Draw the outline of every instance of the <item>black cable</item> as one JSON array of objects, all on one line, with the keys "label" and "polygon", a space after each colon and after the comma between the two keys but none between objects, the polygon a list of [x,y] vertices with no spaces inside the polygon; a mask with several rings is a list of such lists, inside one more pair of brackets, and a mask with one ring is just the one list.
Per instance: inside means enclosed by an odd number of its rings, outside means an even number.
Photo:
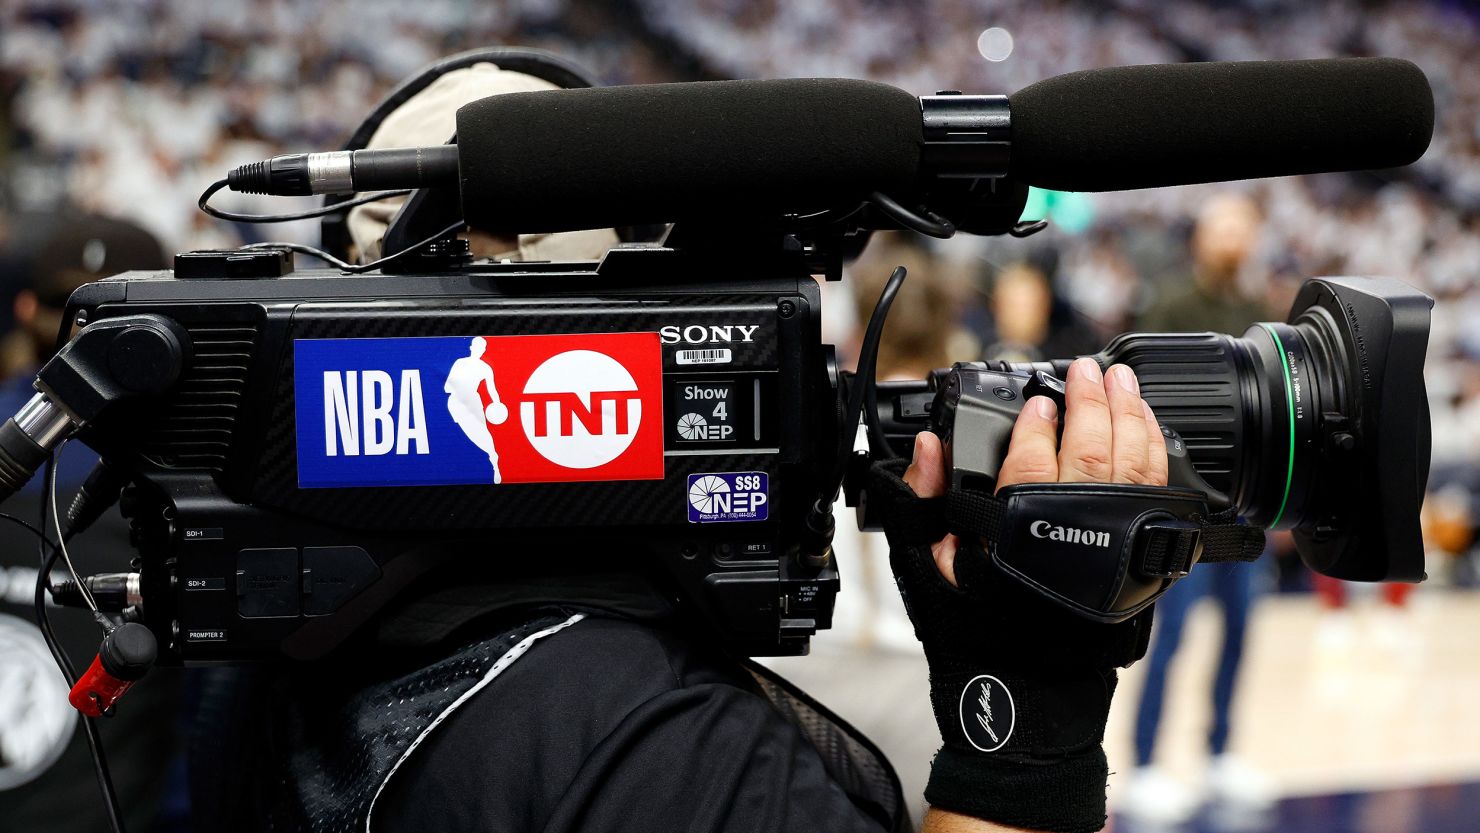
[{"label": "black cable", "polygon": [[878,460],[891,459],[896,456],[889,444],[888,439],[879,420],[876,379],[872,377],[865,382],[865,398],[863,410],[863,421],[866,427],[870,445],[872,458]]},{"label": "black cable", "polygon": [[212,217],[233,222],[256,223],[273,223],[316,218],[348,210],[361,205],[386,199],[410,194],[413,189],[404,189],[376,192],[342,202],[322,206],[318,208],[292,214],[262,215],[241,214],[213,208],[208,203],[210,198],[228,185],[228,179],[222,179],[215,182],[204,191],[198,200],[198,206],[200,210]]},{"label": "black cable", "polygon": [[112,833],[126,833],[123,817],[111,776],[102,747],[102,741],[97,724],[97,718],[83,716],[83,725],[99,786],[103,794],[110,827]]},{"label": "black cable", "polygon": [[37,578],[36,605],[37,622],[59,667],[63,672],[69,685],[75,684],[77,677],[76,671],[60,642],[56,640],[49,621],[49,614],[45,606],[44,592],[51,587],[50,575],[60,555],[60,550],[50,541],[45,532],[49,523],[49,509],[50,483],[54,482],[55,474],[54,455],[47,457],[44,473],[39,522],[39,529],[35,529],[38,540],[38,554],[41,570]]},{"label": "black cable", "polygon": [[[44,533],[49,515],[52,492],[55,486],[57,454],[53,453],[47,460],[41,502],[41,525],[40,530],[8,515],[0,515],[17,523],[37,535],[41,566],[37,579],[34,601],[38,625],[48,646],[70,688],[76,684],[78,677],[63,647],[52,629],[45,603],[45,593],[49,585],[50,573],[61,553],[60,547],[51,543]],[[111,830],[115,833],[125,833],[125,826],[95,718],[84,716],[82,720],[86,739]],[[59,538],[64,534],[63,530],[57,530]]]},{"label": "black cable", "polygon": [[[213,217],[234,222],[267,223],[316,218],[380,200],[410,194],[412,189],[377,192],[353,199],[294,214],[266,215],[248,215],[222,211],[208,205],[209,198],[228,185],[228,180],[222,179],[215,182],[204,191],[197,202],[200,210]],[[315,257],[347,273],[360,274],[369,272],[414,253],[444,237],[461,230],[466,224],[460,220],[441,231],[398,252],[365,264],[351,264],[320,249],[302,244],[282,242],[267,242],[248,245],[242,249],[279,248]]]},{"label": "black cable", "polygon": [[301,244],[281,242],[268,242],[253,244],[242,247],[243,250],[267,248],[281,248],[319,258],[345,272],[352,274],[361,274],[377,270],[385,265],[410,255],[465,227],[465,221],[459,220],[438,232],[395,253],[364,264],[351,264],[319,249]]},{"label": "black cable", "polygon": [[49,573],[56,561],[56,549],[53,545],[49,558],[46,548],[50,543],[38,528],[10,514],[0,512],[0,519],[14,524],[33,534],[42,543],[41,572],[38,576],[36,592],[36,609],[38,626],[41,630],[54,659],[69,681],[75,679],[75,673],[67,656],[52,632],[49,620],[42,615],[45,609],[45,593],[49,586]]},{"label": "black cable", "polygon": [[[884,287],[869,320],[854,376],[854,384],[849,393],[845,422],[845,428],[832,487],[823,496],[829,507],[836,498],[846,477],[847,465],[866,401],[876,410],[877,395],[869,396],[868,392],[874,390],[878,350],[889,309],[907,275],[906,267],[898,266],[892,273]],[[817,509],[822,508],[820,499]],[[875,423],[877,418],[868,420]]]},{"label": "black cable", "polygon": [[876,191],[869,196],[869,200],[885,214],[906,228],[928,236],[944,239],[954,236],[956,229],[953,223],[937,214],[922,208],[918,212],[907,208],[887,195]]}]

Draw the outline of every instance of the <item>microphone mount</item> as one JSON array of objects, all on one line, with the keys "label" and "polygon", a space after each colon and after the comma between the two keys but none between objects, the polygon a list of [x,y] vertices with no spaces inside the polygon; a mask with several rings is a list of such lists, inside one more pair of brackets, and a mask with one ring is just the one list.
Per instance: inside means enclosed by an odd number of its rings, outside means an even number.
[{"label": "microphone mount", "polygon": [[923,135],[922,166],[929,177],[947,179],[973,179],[1002,177],[1008,175],[1011,152],[1011,124],[1008,98],[1003,95],[967,95],[957,91],[943,91],[931,96],[920,96]]}]

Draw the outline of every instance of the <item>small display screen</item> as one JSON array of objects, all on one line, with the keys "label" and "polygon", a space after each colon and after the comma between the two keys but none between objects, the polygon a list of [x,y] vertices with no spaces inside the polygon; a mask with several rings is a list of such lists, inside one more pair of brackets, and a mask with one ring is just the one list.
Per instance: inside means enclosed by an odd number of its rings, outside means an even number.
[{"label": "small display screen", "polygon": [[720,379],[682,376],[669,379],[664,412],[667,447],[670,451],[697,448],[715,449],[729,447],[755,448],[775,446],[774,416],[769,413],[773,383],[768,374],[747,374]]}]

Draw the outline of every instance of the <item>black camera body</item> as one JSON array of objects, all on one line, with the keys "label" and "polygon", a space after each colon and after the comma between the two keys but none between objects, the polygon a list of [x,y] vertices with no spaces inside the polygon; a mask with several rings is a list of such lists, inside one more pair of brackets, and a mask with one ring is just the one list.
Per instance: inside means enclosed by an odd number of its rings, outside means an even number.
[{"label": "black camera body", "polygon": [[[222,220],[259,221],[209,207],[218,190],[333,197],[314,217],[405,192],[374,262],[351,265],[342,223],[325,227],[328,252],[306,249],[341,270],[293,272],[289,244],[177,255],[175,272],[126,274],[78,289],[68,307],[60,352],[38,373],[33,400],[0,426],[0,494],[14,493],[74,433],[104,458],[57,528],[74,534],[116,497],[133,525],[138,571],[50,585],[57,601],[96,607],[91,588],[106,592],[109,609],[152,629],[168,662],[215,662],[327,654],[436,566],[549,563],[609,553],[613,564],[662,564],[678,599],[737,653],[797,654],[830,619],[837,585],[831,505],[842,487],[866,528],[877,525],[866,494],[871,461],[907,454],[914,434],[929,428],[948,440],[953,485],[990,494],[1014,413],[1034,391],[1054,395],[1072,357],[1024,365],[971,362],[916,381],[876,383],[873,370],[886,312],[905,272],[891,275],[867,329],[857,376],[840,372],[820,332],[817,275],[833,281],[874,230],[1029,236],[1047,224],[1021,220],[1029,186],[1105,190],[1408,164],[1422,154],[1432,130],[1432,95],[1419,69],[1402,61],[1373,60],[1110,69],[1037,84],[1013,96],[912,95],[867,81],[776,81],[561,90],[493,96],[459,110],[457,143],[414,149],[367,149],[376,122],[454,63],[439,65],[391,96],[343,151],[280,157],[239,167],[202,194],[201,208]],[[1417,515],[1427,474],[1428,424],[1421,373],[1431,299],[1393,280],[1326,278],[1308,281],[1286,323],[1259,323],[1244,334],[1122,334],[1094,358],[1131,365],[1168,438],[1174,485],[1256,528],[1292,528],[1305,561],[1323,573],[1360,580],[1419,580],[1423,574]],[[597,263],[475,262],[464,229],[495,235],[615,226],[631,240],[655,240],[633,225],[669,224],[660,244],[615,247]],[[1219,108],[1196,121],[1208,132],[1146,144],[1162,111],[1125,118],[1153,88],[1193,106],[1214,98],[1266,102],[1273,77],[1303,92],[1258,120]],[[560,166],[530,167],[555,136],[588,143],[564,146]],[[1404,106],[1371,119],[1374,84]],[[867,425],[868,452],[850,454],[860,418]],[[584,86],[562,69],[556,84]],[[1163,582],[1130,605],[1150,604]]]},{"label": "black camera body", "polygon": [[[751,656],[804,653],[814,632],[829,627],[840,577],[829,547],[817,545],[816,513],[845,469],[847,493],[865,529],[879,526],[867,500],[867,467],[874,459],[908,454],[915,432],[932,429],[945,443],[953,490],[991,493],[1017,411],[1036,394],[1062,401],[1069,358],[1029,364],[963,362],[917,381],[879,383],[838,371],[831,347],[821,341],[819,289],[803,260],[775,260],[759,275],[701,258],[652,245],[611,250],[600,263],[495,263],[393,277],[292,270],[282,250],[181,255],[175,272],[128,273],[81,288],[72,298],[68,316],[88,324],[38,378],[38,398],[72,403],[81,435],[128,484],[120,500],[141,556],[132,616],[154,630],[166,663],[321,657],[346,640],[434,567],[444,574],[606,556],[619,569],[660,566],[674,597],[731,649]],[[1294,529],[1305,561],[1323,573],[1367,580],[1420,580],[1424,570],[1416,517],[1428,469],[1422,362],[1430,299],[1395,280],[1327,278],[1308,281],[1286,324],[1258,323],[1245,334],[1125,334],[1095,357],[1103,367],[1120,361],[1135,368],[1167,438],[1171,486],[1260,527]],[[1091,618],[1114,619],[1149,604],[1177,578],[1158,573],[1126,586],[1123,570],[1066,572],[1087,599],[1115,585],[1127,607]],[[870,450],[843,461],[850,398],[864,386]]]},{"label": "black camera body", "polygon": [[[804,513],[821,491],[837,445],[838,379],[830,348],[820,342],[818,286],[809,276],[705,280],[669,250],[618,249],[599,264],[505,264],[437,274],[383,277],[317,271],[277,274],[280,253],[191,256],[187,273],[130,273],[84,287],[71,302],[94,326],[117,316],[160,316],[183,326],[192,349],[170,391],[124,404],[83,432],[87,442],[133,477],[123,499],[142,559],[142,619],[157,633],[165,660],[189,662],[318,656],[333,647],[428,569],[454,560],[466,565],[562,558],[562,552],[633,554],[665,564],[682,593],[736,650],[757,655],[797,653],[817,629],[829,627],[838,578],[832,563],[813,567],[790,555]],[[490,428],[503,482],[493,483],[486,453],[451,419],[450,367],[462,359],[461,377],[488,375],[475,392],[489,405],[489,378],[506,413]],[[468,356],[474,337],[488,345],[485,356]]]}]

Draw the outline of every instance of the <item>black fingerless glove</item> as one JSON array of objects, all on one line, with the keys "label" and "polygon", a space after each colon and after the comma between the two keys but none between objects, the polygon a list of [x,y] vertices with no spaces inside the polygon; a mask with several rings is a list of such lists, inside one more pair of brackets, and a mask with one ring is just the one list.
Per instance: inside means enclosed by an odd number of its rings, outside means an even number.
[{"label": "black fingerless glove", "polygon": [[955,560],[956,588],[945,581],[936,567],[930,547],[947,532],[945,499],[919,499],[901,477],[904,461],[875,464],[869,496],[882,516],[891,547],[891,564],[929,665],[932,706],[944,743],[934,761],[925,796],[933,806],[1007,825],[1037,830],[1083,833],[1100,830],[1105,822],[1107,763],[1101,745],[1118,669],[1144,656],[1151,628],[1151,609],[1115,625],[1080,618],[1002,577],[990,563],[979,540],[962,538]]}]

